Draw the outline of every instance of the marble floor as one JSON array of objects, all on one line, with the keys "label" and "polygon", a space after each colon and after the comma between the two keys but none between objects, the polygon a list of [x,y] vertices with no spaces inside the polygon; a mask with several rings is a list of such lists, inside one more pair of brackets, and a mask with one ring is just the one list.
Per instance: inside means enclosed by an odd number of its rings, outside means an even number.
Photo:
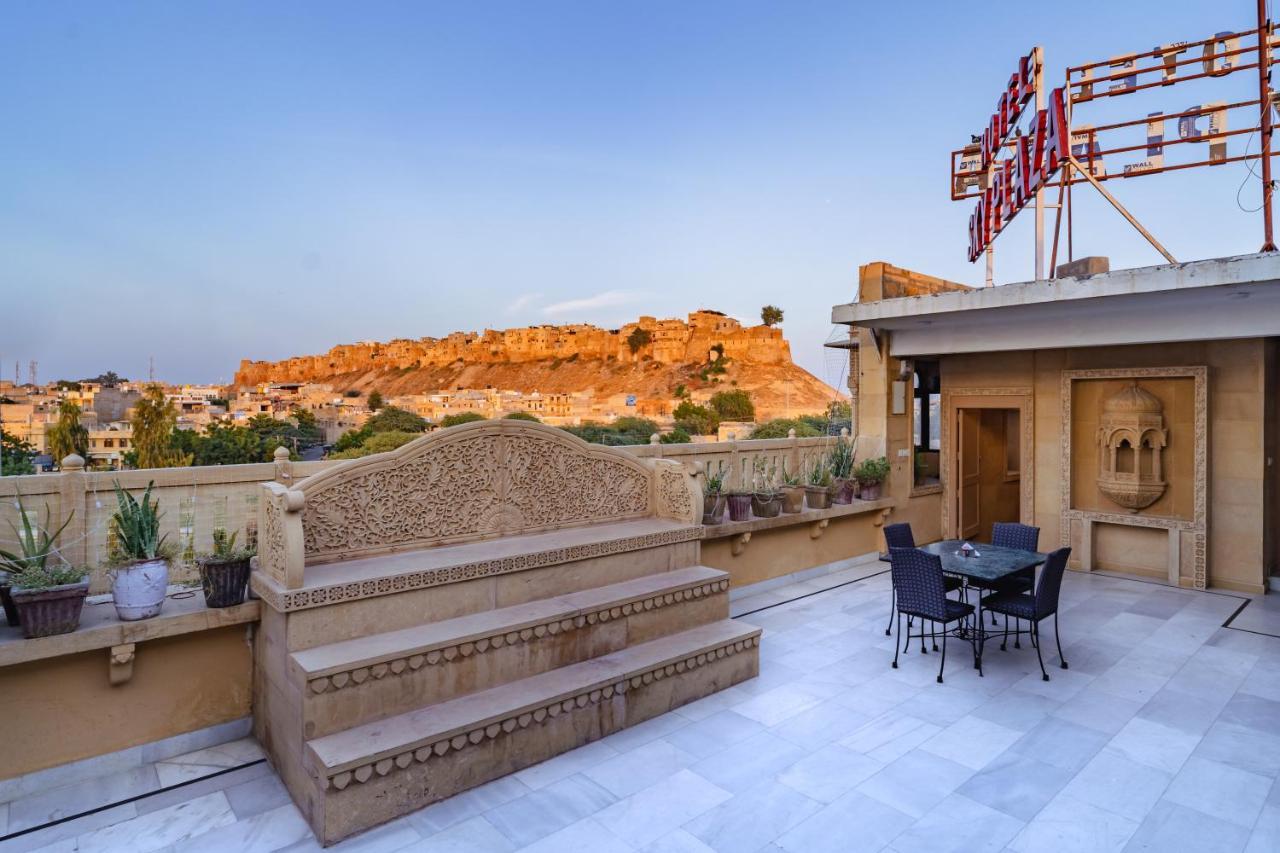
[{"label": "marble floor", "polygon": [[[938,657],[911,650],[897,671],[889,667],[894,645],[883,633],[889,602],[887,575],[864,565],[735,598],[734,613],[766,630],[759,678],[400,819],[330,849],[342,851],[567,851],[791,851],[1040,851],[1103,850],[1274,851],[1280,849],[1280,644],[1275,619],[1241,619],[1242,596],[1186,592],[1131,580],[1069,573],[1064,582],[1061,620],[1068,671],[1049,661],[1051,682],[1042,681],[1033,649],[989,647],[981,679],[959,643],[950,644],[945,684],[935,684]],[[128,771],[98,783],[121,794],[100,810],[1,841],[0,851],[303,851],[320,849],[279,782],[248,741],[154,766],[174,783],[134,796]],[[12,805],[0,808],[0,836],[33,817]]]}]

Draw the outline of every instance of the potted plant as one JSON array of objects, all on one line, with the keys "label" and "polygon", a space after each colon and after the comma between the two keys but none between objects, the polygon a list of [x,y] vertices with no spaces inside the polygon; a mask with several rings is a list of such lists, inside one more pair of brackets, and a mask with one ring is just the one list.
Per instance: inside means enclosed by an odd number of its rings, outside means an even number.
[{"label": "potted plant", "polygon": [[825,509],[830,507],[832,498],[831,489],[832,482],[830,471],[824,459],[819,458],[814,461],[809,472],[805,489],[805,500],[809,509]]},{"label": "potted plant", "polygon": [[776,466],[765,462],[762,458],[757,458],[753,466],[755,470],[754,489],[752,496],[752,511],[756,516],[765,518],[778,516],[781,508],[781,495],[775,484],[776,476]]},{"label": "potted plant", "polygon": [[781,474],[782,484],[781,492],[782,512],[790,514],[799,513],[804,508],[805,491],[801,476],[797,473],[788,472],[784,463]]},{"label": "potted plant", "polygon": [[861,488],[860,497],[864,500],[871,501],[880,499],[882,490],[882,483],[888,478],[890,467],[887,457],[879,457],[865,460],[857,468],[855,473]]},{"label": "potted plant", "polygon": [[21,624],[25,638],[35,638],[71,632],[78,627],[85,598],[88,592],[87,570],[66,565],[56,551],[56,540],[70,522],[70,515],[57,530],[52,530],[51,512],[46,504],[44,525],[32,525],[19,496],[18,508],[22,523],[22,531],[10,523],[19,547],[19,552],[0,550],[0,565],[6,578],[7,591],[6,614],[13,608],[10,624]]},{"label": "potted plant", "polygon": [[854,476],[854,455],[851,443],[839,438],[828,454],[827,461],[835,491],[833,499],[835,503],[842,504],[851,503],[856,483]]},{"label": "potted plant", "polygon": [[213,608],[231,607],[244,602],[250,573],[250,561],[255,552],[252,548],[235,548],[237,532],[232,532],[229,536],[225,529],[219,527],[213,531],[213,552],[198,559],[202,585],[206,606]]},{"label": "potted plant", "polygon": [[24,637],[30,639],[74,632],[78,628],[85,599],[89,591],[88,569],[62,564],[26,571],[14,577],[11,593],[17,611]]},{"label": "potted plant", "polygon": [[149,482],[140,501],[123,489],[117,481],[114,485],[117,501],[117,510],[110,520],[116,539],[113,560],[116,564],[112,571],[114,601],[118,617],[123,621],[134,621],[154,617],[160,613],[167,591],[169,571],[169,550],[166,546],[167,536],[159,533],[161,515],[158,510],[158,499],[153,501],[150,496],[155,481]]},{"label": "potted plant", "polygon": [[745,521],[750,519],[753,494],[751,491],[735,488],[727,493],[729,515],[730,521]]},{"label": "potted plant", "polygon": [[721,463],[714,474],[708,472],[705,477],[704,494],[704,509],[702,523],[708,525],[716,525],[722,523],[726,500],[723,493],[724,477],[725,476],[723,463]]}]

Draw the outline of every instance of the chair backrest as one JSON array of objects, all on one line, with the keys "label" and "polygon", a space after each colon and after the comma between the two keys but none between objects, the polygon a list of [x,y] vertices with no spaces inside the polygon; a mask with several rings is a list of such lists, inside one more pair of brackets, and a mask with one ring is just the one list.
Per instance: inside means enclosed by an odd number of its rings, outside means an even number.
[{"label": "chair backrest", "polygon": [[883,528],[883,532],[887,548],[915,548],[914,537],[909,523],[903,522],[887,525]]},{"label": "chair backrest", "polygon": [[1041,618],[1054,614],[1057,610],[1062,579],[1072,548],[1064,547],[1050,553],[1040,573],[1035,594],[1036,617]]},{"label": "chair backrest", "polygon": [[897,593],[897,604],[899,611],[915,614],[925,618],[943,621],[946,613],[946,596],[941,561],[938,556],[915,548],[890,548],[890,556],[892,580]]},{"label": "chair backrest", "polygon": [[1037,551],[1040,528],[1019,523],[998,522],[993,525],[992,544],[997,546],[1029,551]]}]

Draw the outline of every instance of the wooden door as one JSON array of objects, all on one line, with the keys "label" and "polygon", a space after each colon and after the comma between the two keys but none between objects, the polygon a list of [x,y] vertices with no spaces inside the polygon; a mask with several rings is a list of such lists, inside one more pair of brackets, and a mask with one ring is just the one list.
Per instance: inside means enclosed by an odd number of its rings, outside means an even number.
[{"label": "wooden door", "polygon": [[961,408],[958,412],[957,497],[958,509],[957,513],[959,537],[963,539],[975,539],[980,531],[981,508],[981,471],[980,462],[981,410]]}]

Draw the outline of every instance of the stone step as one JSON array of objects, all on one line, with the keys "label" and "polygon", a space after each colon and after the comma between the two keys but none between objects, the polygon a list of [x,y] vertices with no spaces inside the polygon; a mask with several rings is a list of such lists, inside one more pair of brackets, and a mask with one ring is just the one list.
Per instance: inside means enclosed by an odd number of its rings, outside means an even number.
[{"label": "stone step", "polygon": [[333,841],[597,739],[757,675],[760,628],[724,619],[521,680],[308,741],[304,761],[317,789],[307,811],[317,833]]},{"label": "stone step", "polygon": [[309,736],[316,737],[481,690],[588,659],[728,616],[728,574],[696,565],[556,597],[294,652],[290,657],[290,673],[304,696],[304,720]]}]

